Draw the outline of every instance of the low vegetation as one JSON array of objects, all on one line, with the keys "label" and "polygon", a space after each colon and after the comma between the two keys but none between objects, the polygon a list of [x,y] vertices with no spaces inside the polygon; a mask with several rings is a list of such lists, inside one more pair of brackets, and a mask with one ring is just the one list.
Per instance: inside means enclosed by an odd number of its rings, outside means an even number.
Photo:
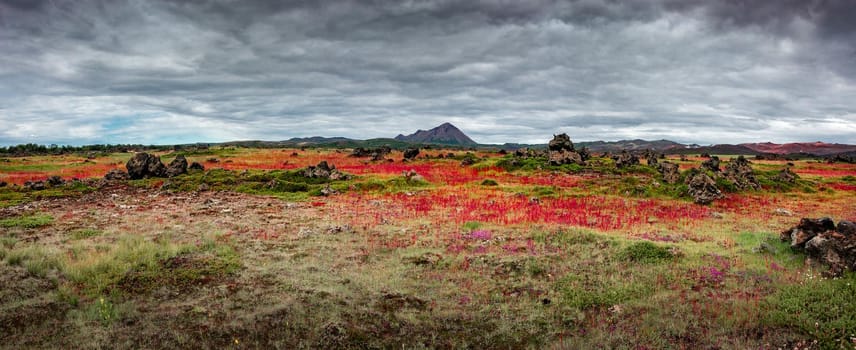
[{"label": "low vegetation", "polygon": [[[255,150],[231,147],[163,153],[164,161],[180,154],[207,167],[174,177],[110,182],[85,178],[40,190],[28,189],[12,170],[0,170],[11,185],[0,188],[0,320],[0,342],[19,348],[398,348],[852,348],[856,343],[853,299],[856,274],[824,278],[825,267],[813,265],[778,236],[805,216],[856,220],[851,201],[856,182],[856,167],[795,160],[792,170],[801,177],[790,183],[777,176],[785,161],[757,161],[753,165],[761,190],[741,190],[720,179],[724,198],[707,205],[694,204],[687,195],[686,172],[704,159],[666,159],[684,166],[680,181],[669,185],[655,168],[642,165],[617,169],[612,159],[594,156],[587,165],[548,166],[545,159],[525,158],[514,164],[512,154],[422,149],[419,158],[402,163],[399,151],[378,162],[350,156],[346,151],[309,149]],[[335,180],[305,177],[303,169],[324,159],[352,177]],[[68,161],[67,155],[38,160],[47,175],[59,171],[51,164]],[[119,168],[129,154],[104,154],[95,159]]]}]

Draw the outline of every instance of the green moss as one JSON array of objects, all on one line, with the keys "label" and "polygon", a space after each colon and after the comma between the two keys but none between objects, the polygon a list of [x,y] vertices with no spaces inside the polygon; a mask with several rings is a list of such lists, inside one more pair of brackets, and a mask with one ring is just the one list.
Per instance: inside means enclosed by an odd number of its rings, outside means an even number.
[{"label": "green moss", "polygon": [[596,274],[583,276],[573,275],[568,275],[562,278],[557,284],[557,290],[561,293],[563,306],[584,310],[597,307],[607,307],[637,299],[650,295],[653,291],[650,284],[632,280],[611,274]]},{"label": "green moss", "polygon": [[79,240],[88,238],[102,235],[103,233],[101,231],[94,229],[81,229],[71,232],[71,239],[75,240]]},{"label": "green moss", "polygon": [[669,247],[662,246],[646,241],[642,241],[640,242],[635,242],[624,248],[620,255],[622,259],[633,262],[653,264],[665,261],[673,260],[675,257]]}]

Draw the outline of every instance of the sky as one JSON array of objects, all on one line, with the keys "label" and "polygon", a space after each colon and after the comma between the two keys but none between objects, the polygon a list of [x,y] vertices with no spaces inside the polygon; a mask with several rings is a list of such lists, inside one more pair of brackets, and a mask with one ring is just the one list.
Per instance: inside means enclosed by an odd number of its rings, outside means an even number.
[{"label": "sky", "polygon": [[666,139],[686,143],[801,142],[818,141],[856,144],[856,0],[575,0],[561,1],[539,0],[407,0],[267,1],[233,0],[189,1],[0,0],[0,146],[26,143],[79,145],[105,143],[167,144],[240,140],[284,140],[292,137],[341,136],[360,139],[390,137],[451,122],[480,143],[545,143],[553,134],[567,132],[574,141],[637,139]]}]

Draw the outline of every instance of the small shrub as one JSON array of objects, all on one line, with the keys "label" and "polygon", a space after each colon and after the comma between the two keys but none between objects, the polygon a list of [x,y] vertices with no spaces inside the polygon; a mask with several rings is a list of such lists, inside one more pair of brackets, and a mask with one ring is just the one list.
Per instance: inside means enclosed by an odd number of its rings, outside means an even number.
[{"label": "small shrub", "polygon": [[53,223],[54,219],[52,216],[45,214],[37,214],[39,215],[20,216],[22,217],[11,218],[0,220],[0,227],[11,228],[15,227],[28,229],[37,228],[49,225]]},{"label": "small shrub", "polygon": [[477,221],[470,221],[468,222],[467,222],[462,225],[462,229],[466,231],[472,231],[478,229],[482,227],[482,223],[481,223]]},{"label": "small shrub", "polygon": [[486,179],[481,182],[482,187],[483,186],[498,186],[498,182],[494,180],[490,179]]},{"label": "small shrub", "polygon": [[625,260],[642,263],[656,263],[662,261],[674,259],[674,255],[669,247],[660,246],[648,241],[643,241],[634,243],[628,246],[622,251],[621,256]]}]

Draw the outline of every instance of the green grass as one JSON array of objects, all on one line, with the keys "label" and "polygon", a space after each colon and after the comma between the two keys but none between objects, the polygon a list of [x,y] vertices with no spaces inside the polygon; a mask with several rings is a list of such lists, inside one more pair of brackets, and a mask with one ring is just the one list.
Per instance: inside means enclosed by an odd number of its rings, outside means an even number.
[{"label": "green grass", "polygon": [[78,229],[70,233],[71,239],[76,240],[80,240],[93,237],[102,235],[103,233],[102,231],[94,229]]},{"label": "green grass", "polygon": [[850,273],[839,279],[829,280],[817,277],[809,278],[801,284],[784,286],[778,292],[767,298],[765,307],[768,311],[763,319],[765,324],[776,327],[782,327],[794,330],[819,341],[820,347],[824,349],[839,349],[850,348],[854,345],[852,339],[856,337],[856,302],[854,298],[856,294],[856,273]]},{"label": "green grass", "polygon": [[31,246],[20,249],[11,249],[6,251],[5,256],[7,264],[14,266],[22,266],[32,275],[39,277],[44,277],[52,270],[60,270],[64,264],[53,249],[35,246]]},{"label": "green grass", "polygon": [[45,214],[37,214],[33,215],[30,215],[0,220],[0,227],[11,228],[21,228],[32,229],[47,226],[53,223],[54,219],[52,216]]}]

